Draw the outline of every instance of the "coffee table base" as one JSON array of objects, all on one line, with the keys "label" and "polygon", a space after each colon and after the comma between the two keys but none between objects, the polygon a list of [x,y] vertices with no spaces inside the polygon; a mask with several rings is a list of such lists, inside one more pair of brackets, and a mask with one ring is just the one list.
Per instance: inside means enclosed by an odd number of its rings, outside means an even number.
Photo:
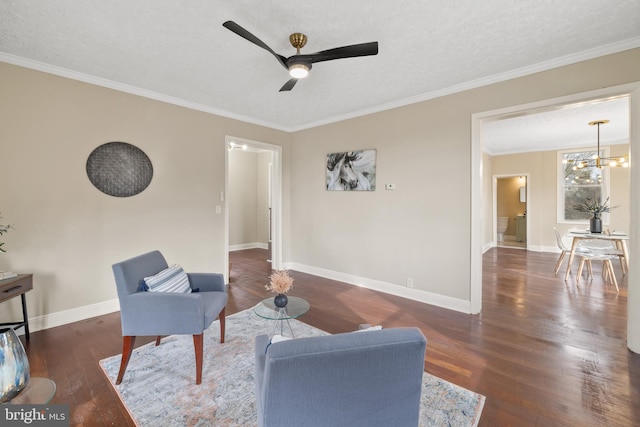
[{"label": "coffee table base", "polygon": [[281,335],[284,335],[285,329],[284,322],[286,322],[292,338],[295,338],[290,320],[300,317],[308,311],[310,307],[309,303],[304,299],[299,297],[289,296],[287,305],[284,307],[277,307],[274,302],[274,298],[266,298],[253,308],[255,314],[262,318],[276,321],[271,338],[275,334],[279,326]]}]

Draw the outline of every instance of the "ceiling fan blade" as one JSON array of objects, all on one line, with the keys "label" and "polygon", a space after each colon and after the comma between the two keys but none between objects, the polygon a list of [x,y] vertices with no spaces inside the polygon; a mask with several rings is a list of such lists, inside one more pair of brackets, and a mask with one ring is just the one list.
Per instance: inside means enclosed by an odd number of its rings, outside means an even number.
[{"label": "ceiling fan blade", "polygon": [[313,63],[344,58],[377,55],[378,51],[378,42],[371,42],[346,46],[331,49],[310,54],[295,55],[295,58],[303,61],[307,61]]},{"label": "ceiling fan blade", "polygon": [[289,91],[294,87],[298,80],[297,78],[292,78],[286,82],[279,91],[281,92],[284,91]]},{"label": "ceiling fan blade", "polygon": [[267,45],[254,35],[236,23],[230,20],[223,23],[223,26],[238,35],[271,53],[280,63],[284,68],[287,68],[286,62],[286,58],[280,55],[275,52]]}]

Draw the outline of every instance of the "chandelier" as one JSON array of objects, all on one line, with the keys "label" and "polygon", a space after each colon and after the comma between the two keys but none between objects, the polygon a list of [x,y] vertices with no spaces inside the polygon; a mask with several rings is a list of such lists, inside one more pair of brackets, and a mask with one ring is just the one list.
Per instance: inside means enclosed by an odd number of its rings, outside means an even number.
[{"label": "chandelier", "polygon": [[600,126],[609,123],[609,120],[600,120],[592,121],[588,123],[591,126],[597,126],[597,150],[592,159],[584,160],[576,160],[577,165],[573,168],[581,169],[587,167],[591,167],[602,168],[603,166],[616,167],[629,167],[629,160],[627,155],[612,157],[601,157],[600,144]]}]

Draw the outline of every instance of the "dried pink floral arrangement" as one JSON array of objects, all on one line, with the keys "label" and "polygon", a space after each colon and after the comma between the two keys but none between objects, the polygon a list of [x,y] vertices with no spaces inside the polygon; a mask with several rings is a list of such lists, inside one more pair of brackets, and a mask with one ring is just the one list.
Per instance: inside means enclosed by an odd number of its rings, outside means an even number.
[{"label": "dried pink floral arrangement", "polygon": [[291,290],[294,280],[289,275],[288,270],[275,270],[275,272],[271,274],[270,279],[270,283],[264,286],[266,289],[278,294],[284,294]]}]

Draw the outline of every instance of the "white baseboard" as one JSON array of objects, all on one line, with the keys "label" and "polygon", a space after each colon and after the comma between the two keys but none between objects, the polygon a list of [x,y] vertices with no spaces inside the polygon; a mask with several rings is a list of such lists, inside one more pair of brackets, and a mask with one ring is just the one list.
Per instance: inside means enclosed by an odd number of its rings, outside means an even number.
[{"label": "white baseboard", "polygon": [[[409,288],[398,285],[316,267],[292,262],[284,263],[284,268],[298,271],[386,293],[440,307],[464,313],[470,313],[470,302],[458,299]],[[29,318],[29,327],[31,332],[42,330],[88,319],[94,317],[119,311],[119,303],[117,299],[111,300],[36,317]],[[557,253],[561,251],[556,247],[536,246],[527,248],[533,251]],[[268,249],[267,244],[253,243],[249,247],[245,247],[233,249],[230,247],[229,251],[255,248]],[[24,328],[20,328],[16,331],[19,336],[24,334]]]},{"label": "white baseboard", "polygon": [[[550,246],[552,247],[547,246],[533,245],[529,244],[526,248],[528,251],[537,252],[543,252],[560,253],[560,250],[555,246]],[[483,246],[483,254],[488,250],[494,247],[498,246],[496,242],[491,242]]]},{"label": "white baseboard", "polygon": [[[107,301],[53,313],[37,317],[29,318],[29,328],[30,332],[34,332],[67,324],[110,313],[120,311],[119,300],[115,299]],[[24,328],[19,328],[17,332],[20,336],[24,334]]]},{"label": "white baseboard", "polygon": [[259,248],[260,249],[268,249],[268,243],[254,242],[252,243],[248,243],[235,245],[231,245],[229,246],[229,250],[230,252],[242,250]]},{"label": "white baseboard", "polygon": [[470,312],[470,301],[461,300],[445,296],[409,288],[403,286],[348,274],[312,266],[292,262],[288,262],[283,264],[285,268],[354,285],[386,293],[440,307],[469,314]]}]

